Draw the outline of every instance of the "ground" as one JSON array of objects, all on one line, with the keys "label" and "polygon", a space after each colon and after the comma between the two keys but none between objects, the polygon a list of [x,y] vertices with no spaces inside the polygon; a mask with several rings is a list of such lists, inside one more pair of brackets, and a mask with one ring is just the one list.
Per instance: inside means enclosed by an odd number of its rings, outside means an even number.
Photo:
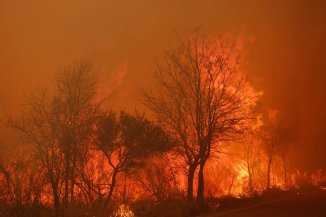
[{"label": "ground", "polygon": [[314,192],[293,194],[275,198],[263,199],[257,202],[239,207],[231,207],[223,210],[219,210],[213,213],[200,216],[203,217],[266,217],[326,217],[326,191],[323,192]]}]

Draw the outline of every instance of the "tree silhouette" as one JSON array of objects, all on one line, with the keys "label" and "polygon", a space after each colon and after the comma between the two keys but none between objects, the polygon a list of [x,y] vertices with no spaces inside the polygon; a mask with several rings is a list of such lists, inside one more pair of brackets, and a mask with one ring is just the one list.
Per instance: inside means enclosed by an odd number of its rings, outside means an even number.
[{"label": "tree silhouette", "polygon": [[45,90],[41,90],[37,93],[27,98],[27,108],[22,114],[21,119],[9,119],[10,126],[22,133],[28,142],[32,144],[35,160],[39,161],[42,166],[42,171],[51,185],[56,215],[57,216],[63,215],[67,212],[68,202],[73,203],[75,187],[77,176],[84,168],[89,149],[88,147],[95,121],[98,115],[98,110],[100,106],[100,102],[95,102],[96,88],[96,75],[92,63],[85,60],[80,60],[60,71],[54,81],[54,91],[52,95],[47,94]]},{"label": "tree silhouette", "polygon": [[112,198],[113,193],[116,185],[117,175],[122,172],[125,172],[133,168],[141,166],[144,162],[145,159],[156,153],[167,151],[170,145],[170,141],[164,131],[158,126],[148,120],[138,113],[133,114],[121,111],[119,115],[112,111],[104,114],[98,121],[96,125],[96,133],[95,140],[96,148],[104,154],[113,172],[112,173],[110,188],[107,195],[106,204],[108,204]]},{"label": "tree silhouette", "polygon": [[261,134],[263,138],[264,148],[267,158],[267,171],[266,188],[269,189],[271,185],[270,181],[271,171],[271,167],[274,159],[277,154],[281,156],[283,166],[284,178],[284,184],[286,187],[287,181],[287,153],[289,146],[289,140],[293,139],[294,135],[290,127],[283,117],[281,117],[278,111],[270,111],[268,124],[263,128]]},{"label": "tree silhouette", "polygon": [[193,185],[194,173],[199,165],[197,199],[202,202],[204,194],[204,167],[213,150],[217,150],[218,143],[223,140],[233,139],[243,133],[245,122],[249,119],[256,104],[257,95],[246,81],[243,73],[239,68],[241,46],[236,42],[222,37],[215,40],[208,39],[200,35],[198,30],[186,32],[185,37],[179,37],[177,46],[171,48],[167,51],[164,59],[157,69],[154,90],[150,91],[143,90],[141,93],[144,104],[155,114],[157,119],[164,124],[165,129],[169,131],[171,135],[175,135],[178,145],[176,149],[187,166],[188,185],[187,190],[188,200],[193,200]]}]

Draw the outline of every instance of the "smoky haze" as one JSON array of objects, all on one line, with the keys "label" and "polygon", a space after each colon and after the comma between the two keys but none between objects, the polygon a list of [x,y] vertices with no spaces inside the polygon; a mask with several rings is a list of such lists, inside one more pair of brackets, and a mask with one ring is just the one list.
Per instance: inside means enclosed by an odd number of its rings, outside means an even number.
[{"label": "smoky haze", "polygon": [[118,81],[117,94],[112,101],[114,107],[131,109],[141,107],[136,97],[136,88],[148,86],[155,68],[155,62],[174,35],[174,31],[201,25],[203,32],[213,35],[228,33],[243,33],[251,39],[247,47],[245,68],[257,90],[264,90],[263,104],[287,114],[297,128],[298,138],[294,145],[296,150],[294,158],[299,166],[307,168],[326,168],[325,154],[326,150],[325,106],[326,80],[325,76],[326,66],[325,56],[326,44],[326,3],[321,0],[278,0],[272,1],[252,0],[248,1],[226,0],[207,0],[153,1],[73,0],[68,1],[60,0],[54,1],[32,0],[28,1],[10,0],[1,0],[0,5],[0,101],[2,109],[17,109],[22,101],[24,93],[31,91],[38,85],[46,84],[54,73],[62,66],[69,64],[78,57],[93,57],[101,68],[104,84],[109,84],[112,77]]}]

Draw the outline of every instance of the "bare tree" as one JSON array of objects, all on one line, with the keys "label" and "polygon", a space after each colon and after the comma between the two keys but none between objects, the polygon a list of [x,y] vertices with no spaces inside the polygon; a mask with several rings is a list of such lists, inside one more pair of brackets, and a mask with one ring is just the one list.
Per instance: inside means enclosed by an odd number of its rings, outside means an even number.
[{"label": "bare tree", "polygon": [[[41,165],[44,173],[51,185],[56,216],[64,215],[64,211],[68,206],[68,202],[73,202],[75,186],[78,173],[82,173],[89,150],[88,146],[94,123],[97,116],[100,103],[95,101],[96,91],[96,76],[93,65],[87,61],[83,60],[74,63],[70,66],[65,68],[58,73],[54,83],[55,87],[53,94],[49,95],[43,90],[27,98],[27,108],[22,114],[20,119],[10,118],[9,125],[20,132],[32,146],[33,153],[36,159]],[[63,195],[61,195],[62,189],[63,185]],[[62,203],[59,198],[63,198]]]},{"label": "bare tree", "polygon": [[282,161],[283,170],[284,184],[283,182],[284,188],[290,187],[289,186],[288,175],[289,165],[288,158],[289,146],[284,144],[285,145],[280,146],[279,149],[279,156],[281,157]]},{"label": "bare tree", "polygon": [[64,158],[64,179],[65,187],[63,201],[66,207],[68,205],[68,201],[73,202],[74,197],[74,193],[77,175],[83,171],[87,157],[89,148],[88,147],[92,132],[93,132],[93,126],[98,116],[99,111],[100,102],[96,102],[96,77],[97,73],[92,63],[88,61],[83,60],[74,63],[70,66],[65,68],[58,73],[55,81],[56,89],[56,93],[54,99],[57,103],[59,128],[60,130],[59,144]]},{"label": "bare tree", "polygon": [[258,172],[261,155],[262,150],[261,145],[262,142],[258,132],[260,131],[258,129],[247,135],[243,142],[240,143],[241,147],[239,147],[239,153],[238,153],[240,158],[243,162],[244,168],[246,169],[248,176],[248,192],[249,194],[253,193],[255,189],[254,182],[254,178],[257,172]]},{"label": "bare tree", "polygon": [[290,187],[289,186],[288,172],[289,168],[289,159],[288,159],[291,148],[291,143],[296,137],[295,133],[296,135],[295,129],[292,123],[290,123],[288,119],[283,115],[282,117],[279,117],[278,122],[279,127],[281,132],[277,132],[282,135],[280,135],[282,141],[280,143],[277,147],[276,153],[280,157],[282,161],[283,171],[283,182],[284,188]]},{"label": "bare tree", "polygon": [[176,139],[179,145],[176,150],[184,160],[187,166],[188,182],[187,196],[190,201],[193,197],[193,183],[194,173],[199,165],[198,180],[198,187],[197,194],[198,200],[202,201],[204,194],[204,168],[207,160],[210,156],[217,143],[222,140],[233,139],[243,131],[243,126],[250,117],[252,111],[255,105],[255,101],[257,96],[249,86],[239,68],[240,52],[240,46],[234,41],[221,38],[215,40],[211,40],[200,36],[197,31],[193,31],[186,34],[185,38],[179,38],[177,47],[168,50],[162,64],[158,66],[156,74],[156,82],[155,91],[141,91],[144,104],[153,111],[159,121],[163,123],[165,127],[172,135],[176,135]]},{"label": "bare tree", "polygon": [[22,147],[15,147],[15,149],[6,152],[6,155],[0,156],[0,200],[5,200],[7,204],[7,213],[2,213],[8,216],[26,217],[29,216],[38,216],[39,212],[39,207],[42,203],[41,199],[42,193],[44,187],[44,183],[42,177],[38,172],[38,166],[33,161],[28,152],[25,151],[28,149],[22,149]]},{"label": "bare tree", "polygon": [[219,159],[211,165],[210,166],[210,175],[207,180],[208,181],[208,185],[207,192],[211,197],[215,197],[228,195],[230,196],[234,193],[239,193],[234,191],[237,190],[238,185],[238,181],[237,179],[239,174],[237,170],[233,164],[229,162],[225,162],[225,160]]},{"label": "bare tree", "polygon": [[155,164],[151,163],[151,164],[147,162],[145,167],[144,170],[145,174],[144,177],[139,177],[138,182],[145,192],[149,193],[154,199],[158,206],[164,199],[168,198],[169,191],[171,186],[169,186],[170,182],[170,177],[166,174],[166,170],[165,166],[161,163],[155,165]]},{"label": "bare tree", "polygon": [[76,184],[82,195],[83,201],[81,202],[85,202],[91,212],[96,212],[99,204],[103,199],[109,187],[107,184],[107,180],[109,180],[111,175],[107,170],[106,158],[100,152],[96,151],[91,151],[89,158],[84,169],[78,176],[76,180]]},{"label": "bare tree", "polygon": [[28,97],[28,109],[22,115],[20,120],[11,119],[9,122],[10,126],[22,133],[22,134],[31,145],[32,143],[32,151],[35,158],[41,164],[42,171],[47,178],[52,188],[52,193],[56,216],[60,216],[60,182],[62,177],[63,155],[60,150],[58,143],[59,129],[59,125],[56,114],[57,114],[55,101],[49,102],[44,92],[40,92],[39,95]]},{"label": "bare tree", "polygon": [[287,163],[286,158],[288,147],[287,145],[289,140],[292,136],[290,135],[292,134],[290,128],[287,126],[285,121],[279,115],[278,111],[271,111],[269,117],[270,123],[264,127],[262,133],[264,141],[264,146],[267,157],[267,173],[266,188],[269,189],[271,184],[271,168],[274,158],[276,154],[280,154],[283,162],[284,172],[284,179],[285,185],[287,182]]}]

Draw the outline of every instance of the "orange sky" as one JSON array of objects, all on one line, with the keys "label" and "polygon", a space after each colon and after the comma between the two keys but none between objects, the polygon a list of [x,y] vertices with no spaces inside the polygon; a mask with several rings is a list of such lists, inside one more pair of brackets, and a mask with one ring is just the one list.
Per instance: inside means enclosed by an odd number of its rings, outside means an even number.
[{"label": "orange sky", "polygon": [[326,3],[322,0],[276,0],[272,1],[256,0],[144,0],[137,1],[115,0],[58,0],[54,1],[34,0],[0,0],[0,109],[17,108],[22,101],[24,92],[28,93],[46,82],[61,67],[81,57],[90,57],[95,59],[103,75],[102,85],[112,84],[112,80],[121,80],[117,94],[112,100],[112,105],[116,108],[132,109],[140,106],[135,96],[137,88],[149,85],[150,78],[155,68],[156,59],[173,38],[174,31],[201,25],[203,31],[210,34],[233,33],[243,32],[254,40],[247,47],[246,68],[254,85],[259,90],[264,90],[264,104],[288,113],[299,127],[300,137],[298,152],[310,156],[304,158],[299,154],[298,162],[314,162],[315,167],[326,166],[324,156],[326,152],[325,102],[326,84],[326,63],[325,59],[326,41]]}]

